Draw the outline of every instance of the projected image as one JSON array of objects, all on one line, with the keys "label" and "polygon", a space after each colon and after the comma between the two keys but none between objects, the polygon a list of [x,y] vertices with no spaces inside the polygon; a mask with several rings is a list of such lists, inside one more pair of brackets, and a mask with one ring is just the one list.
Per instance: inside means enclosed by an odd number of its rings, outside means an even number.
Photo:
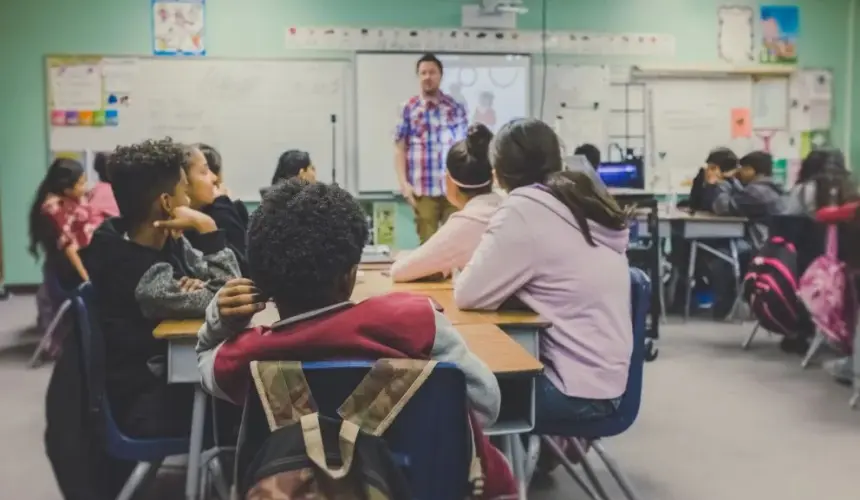
[{"label": "projected image", "polygon": [[445,69],[442,82],[442,89],[465,106],[471,122],[482,123],[495,132],[502,125],[513,119],[528,116],[528,70],[521,60],[511,59],[509,65],[500,64],[492,66],[470,64],[467,58],[450,60],[444,59]]}]

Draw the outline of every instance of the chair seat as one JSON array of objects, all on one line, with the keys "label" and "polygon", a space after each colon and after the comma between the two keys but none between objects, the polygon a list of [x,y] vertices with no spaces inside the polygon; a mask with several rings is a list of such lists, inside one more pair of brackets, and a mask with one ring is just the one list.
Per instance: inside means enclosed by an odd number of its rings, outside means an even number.
[{"label": "chair seat", "polygon": [[125,435],[121,432],[113,418],[107,402],[105,402],[104,409],[105,448],[108,454],[115,458],[132,461],[147,462],[162,460],[167,457],[187,454],[190,446],[190,438],[133,438]]}]

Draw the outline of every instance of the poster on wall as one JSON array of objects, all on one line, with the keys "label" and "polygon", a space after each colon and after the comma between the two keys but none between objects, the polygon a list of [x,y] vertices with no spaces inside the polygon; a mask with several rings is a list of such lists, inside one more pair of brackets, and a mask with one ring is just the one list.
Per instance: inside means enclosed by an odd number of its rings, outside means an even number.
[{"label": "poster on wall", "polygon": [[718,40],[718,51],[720,58],[727,62],[737,64],[754,62],[754,11],[751,7],[731,6],[729,7],[719,7],[718,14],[719,31]]},{"label": "poster on wall", "polygon": [[374,232],[374,244],[381,245],[393,246],[395,241],[395,218],[396,204],[392,203],[374,203],[373,208],[373,221],[372,225]]},{"label": "poster on wall", "polygon": [[48,65],[48,95],[50,122],[52,126],[99,126],[108,125],[102,105],[102,84],[101,57],[49,57],[47,61]]},{"label": "poster on wall", "polygon": [[762,37],[761,44],[760,63],[794,64],[798,62],[797,46],[800,30],[799,7],[787,5],[762,5],[760,9],[760,20]]},{"label": "poster on wall", "polygon": [[153,54],[160,56],[201,56],[206,54],[205,39],[205,0],[152,0],[152,22]]}]

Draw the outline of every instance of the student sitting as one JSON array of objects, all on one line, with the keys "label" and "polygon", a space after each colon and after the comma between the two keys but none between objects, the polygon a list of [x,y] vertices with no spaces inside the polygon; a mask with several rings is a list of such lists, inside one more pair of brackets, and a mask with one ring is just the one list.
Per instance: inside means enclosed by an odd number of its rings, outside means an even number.
[{"label": "student sitting", "polygon": [[29,251],[36,258],[41,253],[45,253],[46,267],[59,281],[63,289],[71,290],[78,284],[90,278],[79,253],[89,245],[96,227],[100,220],[93,212],[86,199],[86,178],[83,166],[75,160],[60,158],[53,161],[39,187],[29,213],[30,240]]},{"label": "student sitting", "polygon": [[[484,363],[471,353],[457,331],[426,297],[403,293],[392,293],[354,303],[350,301],[363,248],[368,236],[365,214],[355,199],[341,187],[293,179],[274,185],[250,219],[248,251],[250,279],[233,280],[225,286],[207,310],[205,323],[199,333],[197,352],[203,386],[216,396],[240,404],[245,400],[249,379],[249,364],[255,360],[317,361],[335,359],[369,360],[383,358],[433,359],[456,363],[465,374],[468,398],[481,423],[491,423],[497,418],[500,406],[499,386],[493,374]],[[476,426],[478,449],[487,479],[485,492],[490,498],[515,491],[510,472],[501,456],[480,433]],[[253,315],[264,308],[267,297],[273,299],[282,320],[268,326],[245,329]]]},{"label": "student sitting", "polygon": [[[187,148],[166,139],[117,148],[109,160],[111,179],[121,216],[107,221],[96,231],[89,249],[87,263],[94,289],[100,324],[105,338],[107,396],[119,426],[128,435],[136,437],[187,436],[190,427],[193,389],[190,385],[168,385],[166,381],[167,342],[153,337],[153,329],[164,319],[202,317],[206,307],[221,286],[229,279],[240,275],[235,256],[227,247],[224,232],[219,230],[212,218],[189,207],[187,176],[183,168],[188,158]],[[179,232],[193,230],[200,233],[198,250],[193,249]]]},{"label": "student sitting", "polygon": [[787,215],[806,215],[813,216],[818,208],[825,205],[826,200],[819,200],[817,185],[825,176],[848,176],[849,172],[846,167],[844,155],[837,149],[812,150],[802,162],[796,183],[784,198],[783,213]]},{"label": "student sitting", "polygon": [[[215,176],[215,184],[219,197],[225,196],[230,200],[232,195],[223,182],[223,177],[222,173],[223,167],[223,162],[220,153],[213,147],[199,142],[196,146],[203,154],[211,171]],[[246,205],[240,200],[233,200],[233,203],[244,225],[247,226],[249,216]]]},{"label": "student sitting", "polygon": [[[224,188],[220,185],[218,175],[210,169],[208,160],[210,157],[220,173],[220,156],[212,147],[205,145],[187,149],[187,161],[184,165],[184,169],[188,182],[188,192],[191,208],[199,211],[209,216],[215,221],[217,228],[223,230],[226,236],[227,245],[235,254],[242,273],[246,272],[247,266],[245,255],[246,248],[247,210],[243,214],[238,210],[237,206],[225,193]],[[185,231],[185,236],[194,248],[199,248],[201,235],[193,230]],[[203,151],[207,152],[209,156],[204,155]]]},{"label": "student sitting", "polygon": [[316,169],[312,162],[308,153],[300,150],[288,150],[279,157],[278,163],[271,183],[273,186],[283,181],[296,177],[311,182],[316,182]]},{"label": "student sitting", "polygon": [[492,190],[493,178],[492,169],[487,155],[492,133],[482,123],[470,126],[467,139],[459,141],[452,146],[447,155],[446,194],[448,201],[459,210],[426,242],[417,249],[396,260],[391,269],[391,276],[395,282],[411,281],[435,275],[447,276],[453,268],[462,269],[471,257],[489,220],[503,198]]},{"label": "student sitting", "polygon": [[599,149],[592,144],[587,143],[579,146],[574,150],[574,155],[580,155],[584,156],[594,170],[597,171],[601,161],[601,154]]},{"label": "student sitting", "polygon": [[[727,148],[720,147],[711,151],[705,161],[705,166],[699,169],[698,173],[693,179],[690,193],[687,200],[684,200],[678,203],[678,208],[688,208],[692,212],[699,212],[701,211],[710,212],[712,208],[708,200],[705,199],[706,175],[707,172],[715,173],[718,172],[727,173],[736,170],[738,166],[738,159],[734,152]],[[673,248],[676,246],[673,241]]]},{"label": "student sitting", "polygon": [[521,119],[508,123],[497,134],[491,154],[497,181],[510,194],[496,212],[471,260],[455,281],[454,295],[457,306],[464,309],[496,310],[514,297],[552,323],[540,337],[540,353],[546,369],[537,380],[535,432],[541,434],[564,434],[571,422],[607,417],[617,410],[626,387],[633,340],[630,307],[630,283],[626,253],[628,241],[627,214],[583,173],[562,171],[558,137],[548,125],[536,119]]},{"label": "student sitting", "polygon": [[710,206],[712,211],[718,215],[744,216],[753,219],[778,214],[782,211],[782,188],[772,180],[773,160],[771,154],[761,151],[757,151],[748,154],[739,160],[740,169],[725,172],[720,169],[709,168],[705,174],[705,189],[704,194],[705,206]]},{"label": "student sitting", "polygon": [[107,167],[107,163],[108,155],[104,153],[97,153],[94,158],[93,167],[98,176],[98,181],[89,192],[88,200],[97,222],[96,226],[106,219],[111,217],[115,217],[119,215],[119,211],[108,176]]}]

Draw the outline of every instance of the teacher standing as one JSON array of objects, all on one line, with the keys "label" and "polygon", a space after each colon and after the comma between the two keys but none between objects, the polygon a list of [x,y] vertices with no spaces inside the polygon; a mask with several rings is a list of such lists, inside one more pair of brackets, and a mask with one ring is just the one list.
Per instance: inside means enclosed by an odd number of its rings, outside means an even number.
[{"label": "teacher standing", "polygon": [[455,142],[467,138],[468,120],[465,106],[440,90],[443,68],[441,61],[434,54],[425,54],[416,62],[416,72],[420,85],[420,93],[407,101],[402,107],[395,134],[395,166],[401,193],[413,209],[419,238],[422,244],[429,239],[456,208],[445,197],[445,159],[448,151]]}]

